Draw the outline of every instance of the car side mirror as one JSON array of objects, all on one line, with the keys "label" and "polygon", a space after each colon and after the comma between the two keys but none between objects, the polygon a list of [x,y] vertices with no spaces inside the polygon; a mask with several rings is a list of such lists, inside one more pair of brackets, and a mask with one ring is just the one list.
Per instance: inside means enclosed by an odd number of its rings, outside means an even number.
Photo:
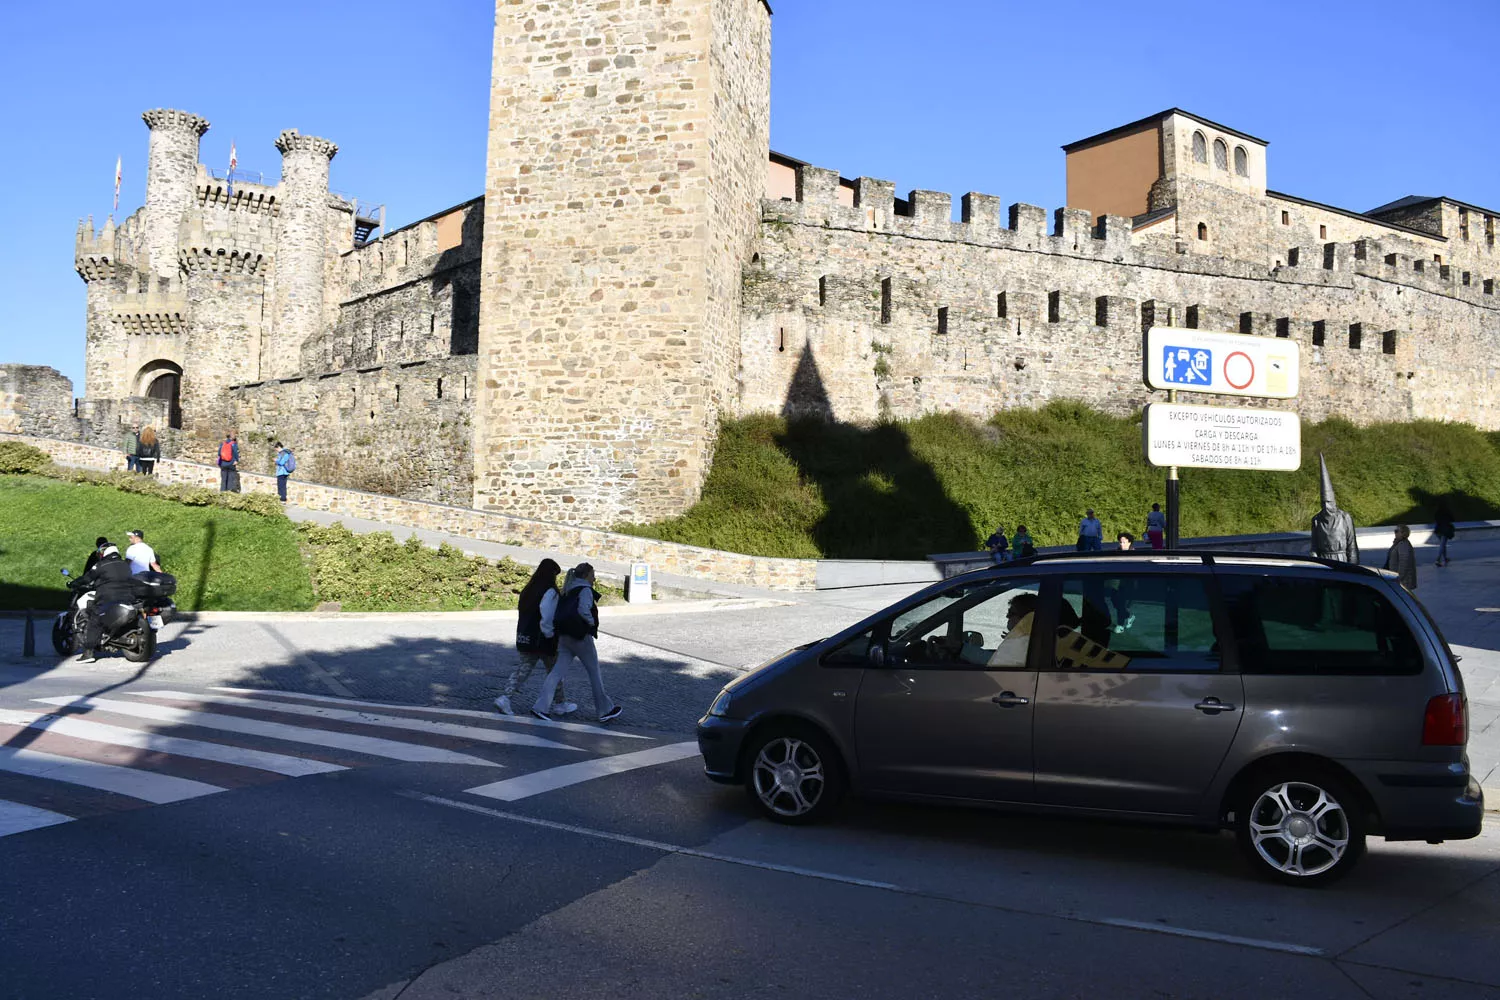
[{"label": "car side mirror", "polygon": [[867,655],[868,665],[873,668],[883,668],[886,663],[886,651],[883,644],[876,643],[870,646]]}]

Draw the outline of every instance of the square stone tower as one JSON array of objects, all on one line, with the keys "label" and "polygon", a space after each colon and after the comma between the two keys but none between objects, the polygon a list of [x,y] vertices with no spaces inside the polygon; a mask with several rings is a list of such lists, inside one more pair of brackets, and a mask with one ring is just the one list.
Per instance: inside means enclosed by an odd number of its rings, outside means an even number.
[{"label": "square stone tower", "polygon": [[757,230],[769,142],[770,8],[758,0],[497,0],[486,188],[476,411],[474,504],[544,519],[603,526],[621,520],[646,520],[679,513],[697,499],[709,463],[720,410],[728,406],[738,365],[741,272]]}]

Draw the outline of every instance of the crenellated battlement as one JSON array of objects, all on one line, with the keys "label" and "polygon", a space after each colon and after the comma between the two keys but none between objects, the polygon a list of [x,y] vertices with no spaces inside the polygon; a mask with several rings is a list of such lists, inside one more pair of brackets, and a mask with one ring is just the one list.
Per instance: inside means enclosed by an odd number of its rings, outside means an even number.
[{"label": "crenellated battlement", "polygon": [[210,129],[208,120],[196,114],[175,109],[159,108],[143,112],[141,118],[152,131],[179,131],[192,133],[196,137],[200,137]]},{"label": "crenellated battlement", "polygon": [[1426,249],[1408,241],[1362,239],[1345,243],[1335,242],[1288,248],[1285,267],[1300,274],[1355,274],[1461,300],[1472,305],[1492,309],[1500,309],[1500,299],[1494,292],[1496,282],[1492,276],[1476,274],[1470,269],[1439,263],[1426,254]]},{"label": "crenellated battlement", "polygon": [[276,186],[244,182],[230,182],[216,178],[200,167],[195,196],[196,206],[200,209],[222,209],[230,212],[274,216],[279,215],[278,191]]},{"label": "crenellated battlement", "polygon": [[224,246],[190,246],[179,249],[179,260],[183,274],[203,272],[223,274],[241,274],[256,275],[269,266],[269,257],[264,253],[251,250],[232,249]]},{"label": "crenellated battlement", "polygon": [[164,292],[152,291],[122,295],[110,304],[109,315],[110,322],[126,335],[135,336],[166,335],[180,335],[185,331],[188,301],[179,288]]},{"label": "crenellated battlement", "polygon": [[275,142],[275,146],[284,156],[294,152],[311,152],[325,156],[330,160],[337,154],[339,146],[331,141],[320,137],[300,134],[297,129],[286,129],[281,132]]}]

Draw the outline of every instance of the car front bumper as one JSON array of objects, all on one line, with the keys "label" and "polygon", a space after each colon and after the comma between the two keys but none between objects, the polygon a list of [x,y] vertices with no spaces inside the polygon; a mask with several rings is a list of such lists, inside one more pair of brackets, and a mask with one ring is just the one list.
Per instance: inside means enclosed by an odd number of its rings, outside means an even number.
[{"label": "car front bumper", "polygon": [[739,783],[742,779],[739,770],[740,752],[749,726],[748,722],[715,716],[704,716],[698,723],[697,734],[699,750],[703,758],[705,775],[713,781],[728,784]]}]

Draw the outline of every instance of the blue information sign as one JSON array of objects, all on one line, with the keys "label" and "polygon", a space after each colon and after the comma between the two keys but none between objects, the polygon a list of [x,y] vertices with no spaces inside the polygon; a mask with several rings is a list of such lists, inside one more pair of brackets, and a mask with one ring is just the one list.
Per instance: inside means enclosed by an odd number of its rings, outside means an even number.
[{"label": "blue information sign", "polygon": [[1161,362],[1162,381],[1167,384],[1186,386],[1209,386],[1213,379],[1213,359],[1211,350],[1199,347],[1190,348],[1170,345],[1164,346]]}]

